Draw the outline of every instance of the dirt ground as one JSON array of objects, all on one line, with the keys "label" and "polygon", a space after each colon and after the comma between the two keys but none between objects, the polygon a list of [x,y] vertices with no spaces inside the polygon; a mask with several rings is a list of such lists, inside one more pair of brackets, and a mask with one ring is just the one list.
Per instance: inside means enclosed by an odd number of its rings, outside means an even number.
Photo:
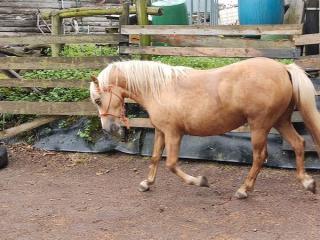
[{"label": "dirt ground", "polygon": [[[248,172],[248,166],[239,166],[206,162],[194,162],[185,160],[181,162],[182,168],[192,175],[206,175],[212,187],[204,188],[184,185],[176,176],[166,170],[162,160],[156,184],[149,192],[141,193],[137,191],[138,183],[145,178],[148,170],[148,158],[117,153],[101,154],[57,153],[35,150],[25,145],[13,145],[8,147],[10,155],[10,163],[8,167],[0,171],[0,240],[59,239],[63,240],[146,239],[212,239],[222,240],[231,239],[237,240],[244,239],[274,239],[307,240],[320,239],[320,205],[319,196],[305,191],[294,177],[294,171],[265,168],[259,176],[255,190],[246,200],[237,200],[232,196]],[[311,172],[317,182],[320,183],[320,172]]]}]

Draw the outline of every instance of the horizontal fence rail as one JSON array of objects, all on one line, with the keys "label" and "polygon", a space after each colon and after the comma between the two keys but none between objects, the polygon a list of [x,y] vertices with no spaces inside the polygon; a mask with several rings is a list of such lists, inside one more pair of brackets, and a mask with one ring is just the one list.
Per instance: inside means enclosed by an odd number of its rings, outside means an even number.
[{"label": "horizontal fence rail", "polygon": [[320,55],[312,55],[308,56],[304,56],[299,58],[300,59],[295,60],[295,63],[307,71],[316,71],[320,70]]},{"label": "horizontal fence rail", "polygon": [[128,42],[128,37],[124,35],[118,34],[97,34],[91,35],[85,34],[87,35],[33,35],[21,37],[21,36],[4,37],[0,37],[0,45],[15,45],[22,44],[20,45],[47,44],[61,44],[66,43],[64,44],[87,43],[95,43],[114,44],[118,44],[122,42]]},{"label": "horizontal fence rail", "polygon": [[[227,37],[215,36],[179,35],[155,35],[151,37],[151,41],[155,43],[160,43],[171,46],[176,47],[212,47],[219,48],[217,47],[229,48],[227,47],[234,48],[279,48],[294,48],[295,44],[290,40],[283,40],[285,39],[277,40],[262,40],[237,37]],[[136,35],[138,39],[139,35]],[[131,39],[134,39],[134,35]]]},{"label": "horizontal fence rail", "polygon": [[299,46],[303,45],[320,44],[320,34],[307,34],[305,35],[300,35],[295,37],[294,40],[295,45]]},{"label": "horizontal fence rail", "polygon": [[0,70],[13,69],[33,70],[36,69],[49,69],[53,70],[70,69],[94,69],[105,68],[108,64],[113,62],[122,60],[124,57],[116,56],[111,56],[107,57],[0,57]]},{"label": "horizontal fence rail", "polygon": [[125,25],[121,27],[121,33],[124,34],[156,35],[168,35],[172,34],[179,35],[207,35],[205,36],[214,35],[274,35],[297,35],[302,34],[302,24],[281,24],[279,25],[254,25],[250,26],[240,25],[222,25],[212,26],[200,25],[202,26],[190,25],[187,26],[183,25]]},{"label": "horizontal fence rail", "polygon": [[125,54],[141,54],[160,55],[183,56],[194,56],[217,57],[237,57],[241,58],[258,57],[281,58],[296,58],[300,55],[300,51],[295,48],[287,49],[265,49],[243,48],[220,48],[198,47],[148,47],[120,47],[120,53]]}]

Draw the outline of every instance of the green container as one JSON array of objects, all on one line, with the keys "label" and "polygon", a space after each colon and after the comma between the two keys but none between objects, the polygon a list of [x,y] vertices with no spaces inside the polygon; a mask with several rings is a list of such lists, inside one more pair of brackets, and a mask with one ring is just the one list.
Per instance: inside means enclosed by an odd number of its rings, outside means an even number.
[{"label": "green container", "polygon": [[185,1],[186,0],[162,0],[153,3],[152,6],[159,7],[163,8],[163,15],[161,16],[153,16],[152,19],[152,24],[155,25],[187,25],[189,24],[187,8]]}]

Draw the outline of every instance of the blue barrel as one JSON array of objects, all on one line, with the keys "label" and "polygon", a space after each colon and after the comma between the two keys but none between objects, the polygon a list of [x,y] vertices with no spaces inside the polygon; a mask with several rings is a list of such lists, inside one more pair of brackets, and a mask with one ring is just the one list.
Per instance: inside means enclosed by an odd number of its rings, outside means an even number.
[{"label": "blue barrel", "polygon": [[284,0],[238,0],[238,6],[239,20],[241,25],[245,25],[266,24],[282,24],[284,15]]}]

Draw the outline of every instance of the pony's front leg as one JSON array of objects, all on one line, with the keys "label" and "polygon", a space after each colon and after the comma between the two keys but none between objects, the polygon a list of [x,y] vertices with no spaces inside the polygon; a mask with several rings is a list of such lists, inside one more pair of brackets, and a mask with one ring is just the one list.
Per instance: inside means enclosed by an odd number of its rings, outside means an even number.
[{"label": "pony's front leg", "polygon": [[155,129],[155,133],[154,144],[153,153],[152,155],[150,168],[149,173],[147,179],[142,181],[139,186],[139,191],[143,192],[149,190],[149,186],[153,184],[155,181],[155,179],[159,162],[161,158],[164,147],[165,146],[164,141],[164,134],[159,130]]},{"label": "pony's front leg", "polygon": [[170,171],[174,173],[178,176],[186,183],[191,185],[195,185],[203,187],[209,187],[208,181],[206,177],[202,176],[194,177],[185,173],[178,167],[177,163],[179,156],[180,145],[182,136],[178,134],[175,135],[171,133],[172,134],[166,134],[165,137],[165,145],[167,153],[167,157],[166,164]]}]

